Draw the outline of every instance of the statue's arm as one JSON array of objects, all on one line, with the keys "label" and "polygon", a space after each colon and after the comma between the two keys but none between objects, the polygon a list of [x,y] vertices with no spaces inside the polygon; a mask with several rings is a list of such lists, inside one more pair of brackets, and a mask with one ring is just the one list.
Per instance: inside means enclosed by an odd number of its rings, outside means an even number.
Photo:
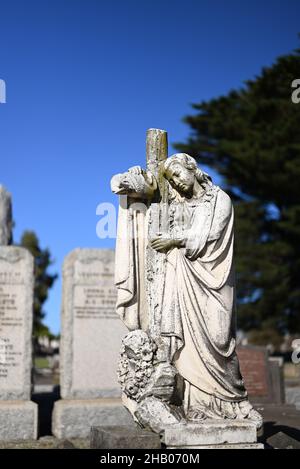
[{"label": "statue's arm", "polygon": [[130,197],[143,198],[151,199],[156,191],[157,189],[157,182],[155,178],[150,171],[145,171],[139,166],[135,166],[130,168],[129,168],[127,172],[113,176],[111,183],[111,188],[114,193],[120,195],[130,195]]},{"label": "statue's arm", "polygon": [[219,239],[222,235],[228,223],[233,215],[233,207],[232,202],[230,198],[227,193],[222,190],[219,190],[215,208],[214,215],[208,238],[208,241],[214,241]]}]

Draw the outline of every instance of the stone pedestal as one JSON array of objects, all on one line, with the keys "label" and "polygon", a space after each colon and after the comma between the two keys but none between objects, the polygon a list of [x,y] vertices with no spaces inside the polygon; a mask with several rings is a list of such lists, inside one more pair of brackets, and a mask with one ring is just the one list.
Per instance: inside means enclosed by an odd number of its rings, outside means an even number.
[{"label": "stone pedestal", "polygon": [[91,438],[90,447],[93,449],[157,449],[161,448],[161,444],[159,435],[150,431],[143,430],[139,428],[131,428],[124,426],[104,426],[100,427],[91,427]]},{"label": "stone pedestal", "polygon": [[263,449],[263,445],[257,443],[257,433],[255,424],[240,420],[231,420],[207,420],[200,423],[182,423],[166,427],[163,436],[163,442],[167,448],[190,449],[196,448],[199,449]]},{"label": "stone pedestal", "polygon": [[117,368],[122,337],[127,331],[115,311],[116,299],[116,289],[114,285],[114,251],[99,249],[76,249],[66,257],[63,268],[62,328],[61,339],[60,370],[61,400],[56,402],[54,408],[52,426],[53,434],[59,438],[83,438],[89,436],[91,426],[128,424],[132,419],[121,403],[121,390],[117,380]]},{"label": "stone pedestal", "polygon": [[33,273],[33,258],[29,251],[23,248],[11,246],[0,247],[0,440],[16,440],[37,438],[37,404],[30,401],[31,391],[32,349],[33,293],[34,278]]}]

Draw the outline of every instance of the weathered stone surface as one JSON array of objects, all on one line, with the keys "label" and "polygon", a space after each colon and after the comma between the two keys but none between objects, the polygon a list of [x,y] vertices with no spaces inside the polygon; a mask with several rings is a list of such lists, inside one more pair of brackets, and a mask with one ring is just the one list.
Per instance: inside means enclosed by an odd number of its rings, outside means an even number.
[{"label": "weathered stone surface", "polygon": [[137,330],[129,333],[123,338],[122,343],[121,354],[118,371],[118,378],[123,391],[122,398],[124,404],[134,416],[134,417],[143,427],[156,432],[160,432],[166,425],[179,422],[182,417],[178,408],[174,411],[168,403],[174,392],[174,385],[177,374],[175,367],[168,363],[157,363],[157,358],[155,355],[157,348],[156,342],[149,338],[147,333],[141,330]]},{"label": "weathered stone surface", "polygon": [[134,424],[129,414],[122,406],[120,399],[113,399],[120,396],[121,391],[117,381],[116,370],[121,341],[126,329],[115,312],[116,294],[116,289],[114,285],[114,251],[98,249],[76,249],[68,255],[64,263],[63,272],[62,329],[61,342],[61,394],[64,399],[55,403],[52,422],[53,434],[59,438],[83,438],[88,437],[92,425],[101,425]]},{"label": "weathered stone surface", "polygon": [[300,441],[298,441],[293,438],[282,432],[278,432],[278,433],[267,439],[267,443],[275,449],[300,449]]},{"label": "weathered stone surface", "polygon": [[12,236],[12,209],[11,194],[0,184],[0,246],[5,246],[11,243]]},{"label": "weathered stone surface", "polygon": [[242,420],[207,420],[200,423],[194,424],[190,423],[184,424],[182,423],[166,427],[163,436],[163,441],[167,447],[200,447],[210,445],[241,444],[256,443],[256,437],[257,437],[255,424]]},{"label": "weathered stone surface", "polygon": [[4,441],[15,440],[37,439],[38,417],[38,405],[29,401],[16,401],[0,401],[0,440]]},{"label": "weathered stone surface", "polygon": [[142,430],[139,428],[131,428],[124,426],[110,427],[112,426],[105,426],[101,427],[91,427],[91,442],[90,447],[93,449],[152,449],[161,448],[161,444],[159,435],[149,431]]},{"label": "weathered stone surface", "polygon": [[270,375],[271,387],[272,399],[272,403],[277,404],[281,404],[285,403],[285,389],[284,380],[283,365],[284,365],[282,357],[269,357],[268,362],[268,366]]},{"label": "weathered stone surface", "polygon": [[68,399],[55,402],[52,420],[52,433],[58,438],[84,438],[89,437],[91,426],[97,426],[108,425],[113,426],[122,425],[130,427],[135,425],[129,413],[124,407],[119,399],[75,400],[66,400]]},{"label": "weathered stone surface", "polygon": [[32,345],[32,322],[33,288],[33,257],[26,249],[18,247],[9,246],[5,247],[0,247],[0,400],[10,400],[19,399],[23,400],[30,399],[31,389]]},{"label": "weathered stone surface", "polygon": [[175,410],[168,403],[164,402],[159,399],[155,397],[148,397],[143,400],[137,407],[134,414],[138,421],[143,427],[151,430],[155,432],[160,433],[165,427],[170,425],[177,424],[181,421],[183,417],[183,412],[181,415],[180,410],[181,409]]},{"label": "weathered stone surface", "polygon": [[296,410],[300,410],[300,387],[286,387],[285,390],[286,400],[287,404],[293,404],[298,409]]},{"label": "weathered stone surface", "polygon": [[29,401],[31,393],[32,346],[33,294],[34,279],[33,274],[33,258],[29,251],[23,248],[11,246],[0,246],[0,253],[0,440],[4,441],[13,440],[33,439],[37,438],[38,419],[37,415],[38,409],[37,405]]},{"label": "weathered stone surface", "polygon": [[29,439],[24,440],[20,440],[0,441],[0,449],[74,449],[72,448],[81,449],[89,449],[90,445],[89,438],[82,439],[60,440],[54,437],[50,436],[45,436],[47,437],[42,437],[37,440]]},{"label": "weathered stone surface", "polygon": [[61,394],[63,398],[91,399],[101,397],[119,397],[121,393],[117,380],[116,371],[122,336],[126,333],[126,329],[115,312],[116,294],[116,289],[114,285],[114,251],[99,249],[76,249],[66,257],[63,268],[62,332],[61,337]]}]

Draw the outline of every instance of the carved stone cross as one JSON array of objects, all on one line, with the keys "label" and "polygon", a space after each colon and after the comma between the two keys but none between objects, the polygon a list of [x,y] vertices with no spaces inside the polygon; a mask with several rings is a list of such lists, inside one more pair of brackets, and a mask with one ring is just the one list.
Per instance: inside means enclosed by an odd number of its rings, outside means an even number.
[{"label": "carved stone cross", "polygon": [[[147,133],[146,148],[147,168],[155,177],[158,185],[158,189],[155,197],[150,202],[149,213],[148,240],[161,235],[167,234],[168,227],[167,223],[168,219],[167,211],[168,205],[168,184],[162,173],[162,167],[168,155],[168,149],[167,132],[159,129],[149,129]],[[147,245],[146,250],[146,282],[150,331],[151,336],[156,339],[159,339],[162,302],[165,278],[165,262],[166,254],[157,252]]]}]

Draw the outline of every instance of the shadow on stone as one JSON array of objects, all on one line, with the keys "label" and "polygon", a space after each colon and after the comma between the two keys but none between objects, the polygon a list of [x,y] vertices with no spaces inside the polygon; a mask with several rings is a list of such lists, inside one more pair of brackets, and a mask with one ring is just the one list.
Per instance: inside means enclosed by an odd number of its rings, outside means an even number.
[{"label": "shadow on stone", "polygon": [[267,442],[268,445],[275,449],[300,449],[300,443],[299,439],[298,441],[288,435],[282,431],[280,431],[268,439]]},{"label": "shadow on stone", "polygon": [[[298,444],[300,449],[300,429],[292,427],[285,425],[281,425],[273,421],[268,421],[264,423],[264,430],[263,434],[259,439],[260,442],[265,443],[270,446],[274,448],[275,447],[279,447],[283,449],[294,442]],[[276,446],[276,445],[280,444],[281,446]],[[282,446],[283,445],[288,445],[286,446]]]}]

